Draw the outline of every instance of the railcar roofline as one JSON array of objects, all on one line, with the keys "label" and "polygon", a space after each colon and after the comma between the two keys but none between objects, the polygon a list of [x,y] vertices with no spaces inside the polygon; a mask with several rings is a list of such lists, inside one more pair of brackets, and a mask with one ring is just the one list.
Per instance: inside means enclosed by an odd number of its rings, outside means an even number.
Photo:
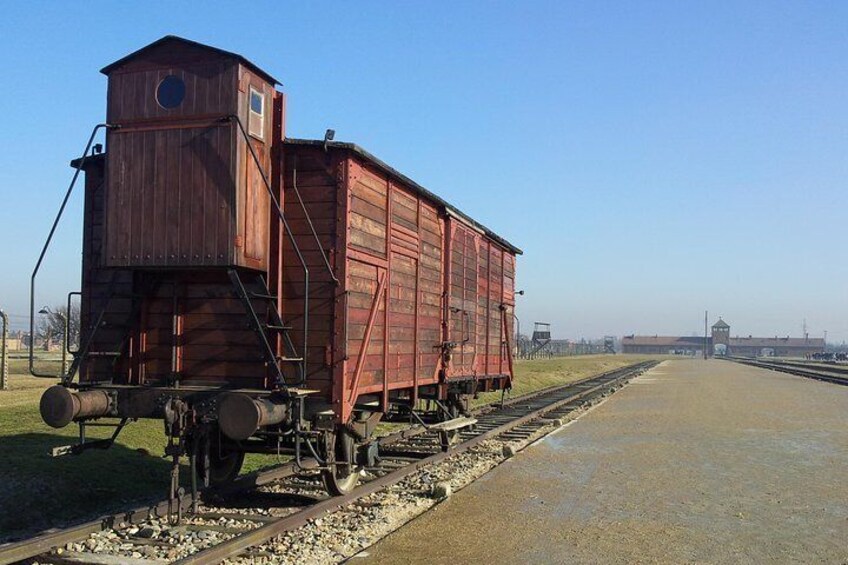
[{"label": "railcar roofline", "polygon": [[288,138],[282,142],[286,145],[326,147],[332,149],[349,150],[374,165],[386,174],[408,185],[418,193],[433,201],[444,208],[447,214],[458,218],[484,233],[488,237],[516,255],[524,254],[522,250],[469,216],[434,193],[419,184],[358,145],[354,143],[346,142],[315,140]]},{"label": "railcar roofline", "polygon": [[[331,141],[326,143],[328,148],[351,151],[377,167],[385,173],[412,187],[415,191],[443,207],[448,215],[454,216],[471,225],[499,244],[517,255],[523,254],[522,250],[438,196],[356,144],[352,143]],[[324,147],[325,142],[321,140],[314,140],[286,138],[283,145]],[[90,156],[85,160],[88,163],[105,159],[105,153]],[[77,167],[81,159],[79,158],[70,162],[72,167]]]}]

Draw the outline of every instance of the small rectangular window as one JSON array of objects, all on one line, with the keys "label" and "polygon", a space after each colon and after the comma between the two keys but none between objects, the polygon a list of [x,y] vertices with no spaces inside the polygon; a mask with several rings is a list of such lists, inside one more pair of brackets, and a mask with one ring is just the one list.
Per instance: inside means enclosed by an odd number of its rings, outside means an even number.
[{"label": "small rectangular window", "polygon": [[265,99],[263,93],[250,86],[249,93],[249,100],[248,133],[251,135],[260,139],[264,139],[264,103]]},{"label": "small rectangular window", "polygon": [[263,99],[261,95],[257,92],[251,89],[251,98],[250,103],[251,111],[260,115],[260,117],[263,113]]}]

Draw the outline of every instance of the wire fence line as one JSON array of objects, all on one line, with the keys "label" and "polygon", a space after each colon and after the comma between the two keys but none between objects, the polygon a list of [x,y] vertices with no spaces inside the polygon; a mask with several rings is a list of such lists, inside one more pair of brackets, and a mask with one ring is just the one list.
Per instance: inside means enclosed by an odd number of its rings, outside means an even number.
[{"label": "wire fence line", "polygon": [[516,341],[514,355],[516,359],[535,359],[599,354],[611,352],[605,348],[604,340],[582,340],[578,341],[562,340],[551,340],[546,343],[535,342],[529,338],[522,336]]}]

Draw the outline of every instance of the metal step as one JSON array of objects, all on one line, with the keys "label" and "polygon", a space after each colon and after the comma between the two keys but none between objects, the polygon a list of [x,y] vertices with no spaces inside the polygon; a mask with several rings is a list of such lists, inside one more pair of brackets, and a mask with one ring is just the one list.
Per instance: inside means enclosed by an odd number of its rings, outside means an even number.
[{"label": "metal step", "polygon": [[256,298],[270,300],[277,300],[277,296],[265,293],[251,292],[249,290],[248,295],[252,298]]},{"label": "metal step", "polygon": [[459,429],[469,427],[477,423],[477,419],[468,417],[460,417],[438,423],[428,427],[428,431],[450,431]]}]

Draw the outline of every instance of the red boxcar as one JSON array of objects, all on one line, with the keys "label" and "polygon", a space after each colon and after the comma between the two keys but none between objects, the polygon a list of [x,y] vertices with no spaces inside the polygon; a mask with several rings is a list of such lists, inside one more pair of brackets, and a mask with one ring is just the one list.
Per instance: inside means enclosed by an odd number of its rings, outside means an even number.
[{"label": "red boxcar", "polygon": [[45,421],[57,427],[98,418],[163,418],[174,441],[173,456],[195,456],[205,481],[228,481],[238,472],[244,452],[288,450],[299,459],[306,454],[318,460],[330,491],[343,492],[355,486],[357,468],[375,455],[370,435],[379,419],[413,418],[448,429],[464,424],[468,395],[511,386],[515,258],[520,250],[354,144],[284,138],[284,96],[275,90],[275,80],[239,55],[169,36],[103,69],[109,77],[107,152],[74,161],[85,173],[81,346],[63,383],[46,391],[40,407]]}]

